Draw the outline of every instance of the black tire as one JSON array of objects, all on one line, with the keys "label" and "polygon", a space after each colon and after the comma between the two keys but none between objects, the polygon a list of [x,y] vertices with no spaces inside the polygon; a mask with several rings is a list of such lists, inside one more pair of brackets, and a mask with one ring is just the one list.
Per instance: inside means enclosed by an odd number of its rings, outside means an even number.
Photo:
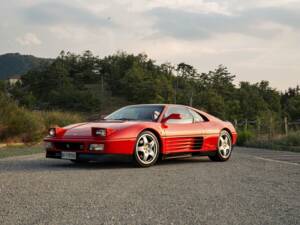
[{"label": "black tire", "polygon": [[[225,130],[222,130],[220,133],[218,141],[218,148],[215,155],[211,156],[209,156],[210,160],[214,161],[223,162],[229,160],[230,157],[233,149],[232,140],[231,136],[229,132]],[[222,140],[226,137],[228,141],[228,151],[227,148],[223,147],[224,146]]]},{"label": "black tire", "polygon": [[70,160],[72,163],[77,164],[82,164],[90,162],[86,160],[75,159],[77,160]]},{"label": "black tire", "polygon": [[[144,131],[139,134],[136,140],[136,141],[134,149],[133,157],[135,164],[139,167],[149,167],[155,164],[157,161],[159,157],[160,153],[160,147],[159,142],[156,136],[156,135],[149,131]],[[148,141],[147,143],[146,143],[144,138],[145,136]],[[147,157],[144,156],[147,154]],[[149,160],[146,159],[150,158],[149,159]]]}]

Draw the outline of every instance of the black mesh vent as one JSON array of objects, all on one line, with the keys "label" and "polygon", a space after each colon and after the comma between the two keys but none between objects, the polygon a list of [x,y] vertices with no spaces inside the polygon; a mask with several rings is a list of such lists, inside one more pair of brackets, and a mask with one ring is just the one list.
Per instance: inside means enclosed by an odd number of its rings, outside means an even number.
[{"label": "black mesh vent", "polygon": [[203,143],[203,137],[195,137],[194,140],[193,149],[196,150],[202,149]]},{"label": "black mesh vent", "polygon": [[78,151],[84,150],[84,144],[82,143],[66,142],[55,142],[54,144],[55,148],[59,150],[63,150]]}]

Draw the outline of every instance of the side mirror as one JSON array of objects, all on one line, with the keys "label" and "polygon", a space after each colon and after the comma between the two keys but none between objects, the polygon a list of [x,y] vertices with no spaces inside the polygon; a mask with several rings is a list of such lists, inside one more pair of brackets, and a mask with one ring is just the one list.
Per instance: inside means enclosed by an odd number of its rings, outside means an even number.
[{"label": "side mirror", "polygon": [[167,117],[165,118],[163,118],[162,123],[165,123],[169,120],[173,119],[177,120],[182,119],[182,118],[181,114],[175,113],[171,114]]}]

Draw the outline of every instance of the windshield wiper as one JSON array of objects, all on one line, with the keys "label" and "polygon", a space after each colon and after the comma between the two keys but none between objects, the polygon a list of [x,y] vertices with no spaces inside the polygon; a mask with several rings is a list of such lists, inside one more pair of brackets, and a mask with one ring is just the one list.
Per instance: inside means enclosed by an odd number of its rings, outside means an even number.
[{"label": "windshield wiper", "polygon": [[121,120],[134,121],[136,119],[128,118],[118,118],[114,120]]}]

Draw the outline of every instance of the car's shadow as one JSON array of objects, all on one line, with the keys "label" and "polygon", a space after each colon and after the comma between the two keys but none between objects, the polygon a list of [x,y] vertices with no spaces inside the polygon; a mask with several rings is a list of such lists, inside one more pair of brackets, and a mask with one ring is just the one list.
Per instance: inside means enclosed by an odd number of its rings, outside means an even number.
[{"label": "car's shadow", "polygon": [[[132,159],[126,158],[112,157],[95,162],[75,163],[66,160],[54,159],[31,159],[12,161],[14,160],[4,161],[0,162],[0,174],[2,173],[14,171],[58,171],[63,170],[65,171],[70,170],[74,170],[93,169],[91,170],[99,169],[103,170],[120,169],[140,169],[134,163]],[[191,158],[177,159],[159,160],[152,168],[162,167],[179,166],[184,164],[199,163],[212,163],[207,157],[193,157]]]}]

